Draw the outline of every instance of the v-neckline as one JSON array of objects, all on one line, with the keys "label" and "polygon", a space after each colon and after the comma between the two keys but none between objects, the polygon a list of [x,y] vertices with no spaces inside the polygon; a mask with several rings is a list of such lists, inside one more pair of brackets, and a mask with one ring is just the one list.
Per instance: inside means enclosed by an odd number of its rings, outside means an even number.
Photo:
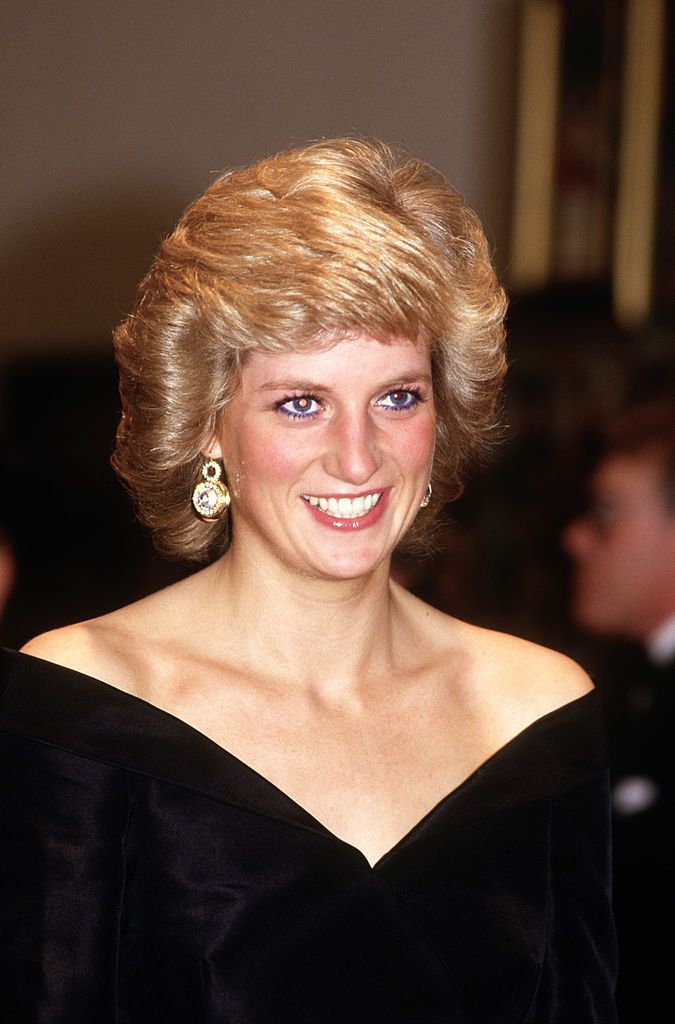
[{"label": "v-neckline", "polygon": [[[18,668],[30,663],[47,682],[45,674],[67,676],[79,681],[80,689],[89,687],[97,709],[102,705],[97,699],[97,690],[108,698],[107,705],[113,708],[141,711],[140,717],[152,725],[154,720],[162,736],[165,727],[170,735],[202,748],[208,762],[221,760],[234,769],[249,797],[255,788],[271,800],[252,801],[253,806],[244,808],[318,832],[356,854],[374,873],[384,866],[396,853],[412,844],[418,835],[426,830],[442,810],[465,795],[477,781],[531,738],[559,720],[570,717],[579,708],[597,699],[597,691],[590,691],[544,714],[531,722],[485,759],[423,814],[398,840],[372,863],[360,848],[340,837],[311,812],[261,772],[197,728],[164,708],[89,674],[28,654],[4,649],[3,655],[17,659]],[[58,735],[50,737],[47,724],[45,740],[105,762],[110,762],[104,751],[97,751],[95,743],[77,742],[76,723],[70,722],[73,742],[68,743],[61,730],[55,729]],[[185,785],[175,770],[152,771],[126,763],[128,758],[112,758],[124,767]],[[200,792],[210,789],[192,781],[186,785]],[[59,698],[63,697],[63,690],[51,684]],[[23,716],[30,708],[22,705]],[[220,793],[218,799],[227,799]],[[233,801],[241,806],[242,800]]]}]

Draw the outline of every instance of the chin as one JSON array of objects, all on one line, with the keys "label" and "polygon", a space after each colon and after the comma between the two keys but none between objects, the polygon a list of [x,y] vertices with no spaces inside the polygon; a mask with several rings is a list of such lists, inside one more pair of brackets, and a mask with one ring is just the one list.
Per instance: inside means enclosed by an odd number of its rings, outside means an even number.
[{"label": "chin", "polygon": [[387,560],[387,554],[363,554],[357,557],[353,553],[342,557],[337,556],[321,566],[317,566],[318,573],[323,579],[344,580],[356,579],[370,575],[375,571]]}]

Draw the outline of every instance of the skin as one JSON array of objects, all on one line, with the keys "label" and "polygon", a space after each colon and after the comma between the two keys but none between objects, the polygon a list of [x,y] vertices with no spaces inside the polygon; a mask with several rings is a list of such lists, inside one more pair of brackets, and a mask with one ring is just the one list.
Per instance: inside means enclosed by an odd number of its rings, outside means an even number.
[{"label": "skin", "polygon": [[[234,559],[245,564],[251,555],[271,560],[300,575],[323,580],[358,578],[383,570],[383,564],[415,518],[428,483],[433,456],[435,423],[429,355],[426,349],[407,342],[385,345],[356,338],[308,356],[304,352],[279,355],[252,353],[244,372],[241,387],[228,409],[218,438],[209,453],[225,461],[236,509]],[[373,526],[368,525],[374,514],[363,518],[361,530],[339,529],[324,516],[314,514],[302,495],[334,497],[383,493],[385,509]]]},{"label": "skin", "polygon": [[610,455],[599,464],[589,482],[590,512],[570,523],[563,536],[563,546],[574,562],[572,613],[579,625],[593,632],[645,642],[663,621],[675,612],[675,516],[667,507],[663,491],[659,453],[649,449],[638,453]]},{"label": "skin", "polygon": [[[232,494],[233,545],[219,561],[170,588],[111,614],[38,637],[24,652],[74,668],[145,699],[191,724],[267,778],[374,863],[484,761],[534,720],[590,690],[589,678],[570,660],[523,641],[470,626],[425,605],[389,579],[391,553],[417,514],[427,486],[433,457],[435,416],[427,347],[404,339],[377,340],[358,335],[306,353],[251,354],[243,369],[241,386],[206,454],[224,458]],[[357,528],[336,528],[303,498],[379,494],[382,508]]]}]

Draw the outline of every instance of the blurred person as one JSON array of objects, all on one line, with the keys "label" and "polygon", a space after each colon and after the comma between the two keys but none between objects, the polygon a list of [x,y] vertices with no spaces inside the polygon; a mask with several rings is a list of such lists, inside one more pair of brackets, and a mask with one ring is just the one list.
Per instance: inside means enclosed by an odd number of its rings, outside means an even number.
[{"label": "blurred person", "polygon": [[1,620],[5,609],[14,588],[17,570],[16,559],[13,545],[7,532],[0,527],[0,618]]},{"label": "blurred person", "polygon": [[[4,614],[11,597],[14,591],[17,577],[17,560],[15,540],[15,529],[10,516],[10,506],[6,501],[0,509],[0,623],[3,619]],[[19,482],[13,469],[12,461],[6,451],[4,442],[0,439],[0,476],[4,482],[6,495],[16,494],[19,489]]]},{"label": "blurred person", "polygon": [[425,1024],[613,1022],[614,937],[609,892],[609,799],[598,698],[586,674],[567,658],[524,641],[467,625],[424,604],[390,579],[391,555],[401,543],[427,548],[439,507],[459,493],[464,475],[496,437],[496,409],[505,366],[502,323],[505,307],[478,219],[438,171],[381,143],[341,138],[301,147],[220,177],[190,206],[160,249],[116,340],[124,410],[114,462],[163,553],[206,566],[173,586],[116,612],[43,635],[0,660],[1,793],[0,989],[3,1011],[12,1022],[124,1024],[273,1024]]},{"label": "blurred person", "polygon": [[594,634],[632,642],[643,650],[642,659],[624,661],[632,679],[616,679],[610,733],[613,784],[615,892],[620,961],[618,994],[620,1019],[626,1023],[672,1021],[675,1011],[671,965],[673,945],[669,932],[675,907],[673,896],[673,746],[675,742],[675,406],[672,401],[645,402],[625,412],[607,432],[604,448],[588,482],[589,502],[587,513],[568,526],[562,541],[574,564],[571,611],[578,625]]}]

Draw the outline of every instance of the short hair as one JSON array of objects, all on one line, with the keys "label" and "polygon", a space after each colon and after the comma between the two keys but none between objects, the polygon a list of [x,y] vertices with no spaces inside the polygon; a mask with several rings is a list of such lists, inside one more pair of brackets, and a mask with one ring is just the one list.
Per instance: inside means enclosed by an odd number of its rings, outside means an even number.
[{"label": "short hair", "polygon": [[660,482],[665,506],[670,513],[675,515],[675,399],[660,397],[652,400],[643,400],[627,407],[613,419],[605,429],[601,443],[601,458],[617,454],[633,456],[655,457],[659,467]]},{"label": "short hair", "polygon": [[[437,423],[432,510],[459,496],[467,468],[485,455],[498,436],[498,399],[505,368],[503,320],[507,301],[496,279],[480,220],[440,172],[406,152],[377,140],[345,138],[319,141],[275,155],[218,177],[187,209],[161,246],[139,288],[134,308],[114,333],[123,410],[112,464],[134,497],[140,519],[152,530],[157,548],[166,556],[200,562],[211,561],[227,549],[230,537],[228,517],[212,524],[198,519],[189,500],[203,463],[203,454],[239,384],[242,361],[248,351],[306,350],[360,332],[385,342],[397,336],[430,344]],[[413,523],[409,538],[419,551],[430,534],[435,517],[428,510]]]}]

